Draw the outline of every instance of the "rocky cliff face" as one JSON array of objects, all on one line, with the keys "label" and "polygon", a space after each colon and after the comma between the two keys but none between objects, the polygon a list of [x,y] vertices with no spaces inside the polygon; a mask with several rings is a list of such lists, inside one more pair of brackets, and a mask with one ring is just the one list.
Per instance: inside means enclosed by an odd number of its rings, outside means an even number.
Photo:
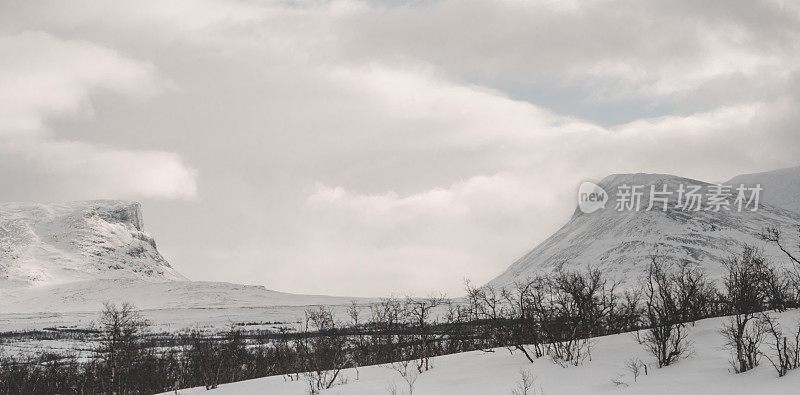
[{"label": "rocky cliff face", "polygon": [[130,279],[154,282],[186,279],[173,269],[158,251],[154,239],[144,231],[140,204],[134,202],[114,201],[90,201],[52,204],[0,203],[0,282],[4,288],[12,288],[51,285],[93,279]]},{"label": "rocky cliff face", "polygon": [[[648,211],[650,185],[654,185],[659,192],[666,185],[669,191],[676,191],[680,184],[702,186],[704,193],[709,183],[668,175],[650,174],[620,174],[607,177],[598,184],[610,195],[606,208],[589,214],[576,210],[570,221],[545,241],[514,263],[502,274],[489,283],[495,286],[504,286],[533,275],[564,270],[583,270],[589,265],[600,269],[612,278],[624,281],[629,286],[635,286],[647,268],[652,254],[666,255],[677,261],[702,266],[711,277],[720,277],[722,260],[740,252],[744,243],[761,247],[777,264],[787,264],[785,257],[773,246],[762,242],[757,235],[765,226],[779,226],[786,234],[787,240],[797,240],[796,225],[800,224],[800,214],[762,202],[757,211],[686,211],[675,208],[677,194],[671,195],[666,212],[661,210],[661,203],[656,203],[655,208]],[[621,185],[644,185],[641,211],[615,211],[615,195]],[[734,201],[737,193],[734,189],[730,202]]]}]

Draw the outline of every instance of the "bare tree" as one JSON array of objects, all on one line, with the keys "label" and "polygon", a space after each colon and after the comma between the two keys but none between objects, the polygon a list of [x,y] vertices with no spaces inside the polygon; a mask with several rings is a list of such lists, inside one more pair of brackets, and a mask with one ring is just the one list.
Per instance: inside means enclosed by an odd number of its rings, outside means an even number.
[{"label": "bare tree", "polygon": [[723,298],[732,314],[721,331],[726,340],[726,345],[735,351],[735,359],[732,363],[735,372],[740,373],[748,371],[758,365],[760,356],[759,347],[765,336],[764,327],[755,319],[757,314],[766,307],[770,290],[769,286],[771,269],[769,264],[758,249],[745,245],[741,256],[735,256],[725,260],[723,264],[726,270],[723,279],[724,292]]},{"label": "bare tree", "polygon": [[335,383],[341,371],[351,363],[346,347],[347,343],[346,337],[341,334],[330,309],[321,307],[316,310],[310,310],[306,311],[302,337],[297,340],[296,347],[298,351],[306,380],[312,393],[317,393],[321,390],[331,388]]},{"label": "bare tree", "polygon": [[133,387],[133,372],[142,354],[142,344],[141,333],[149,327],[149,323],[136,309],[132,304],[126,302],[118,306],[110,302],[105,302],[99,321],[100,329],[100,347],[98,351],[108,368],[109,392],[114,392],[122,394],[128,392],[128,389]]},{"label": "bare tree", "polygon": [[418,346],[417,358],[417,369],[420,373],[427,371],[431,368],[430,359],[433,353],[431,349],[437,335],[433,331],[437,321],[434,315],[434,310],[439,306],[444,304],[446,299],[444,296],[431,296],[431,297],[419,299],[408,297],[405,302],[406,312],[410,325],[414,330],[415,341]]},{"label": "bare tree", "polygon": [[[782,233],[780,229],[776,227],[768,227],[759,234],[761,239],[776,245],[786,256],[794,264],[791,269],[786,269],[779,273],[773,271],[773,280],[771,284],[775,287],[772,291],[775,296],[772,299],[770,307],[774,309],[783,310],[790,304],[796,307],[800,301],[800,256],[790,251],[782,237]],[[797,247],[800,249],[800,242]],[[800,230],[800,225],[797,229]]]},{"label": "bare tree", "polygon": [[620,332],[638,330],[642,325],[642,318],[643,314],[642,305],[642,298],[643,294],[641,289],[636,289],[634,290],[625,290],[614,321],[616,324],[610,329],[614,332]]},{"label": "bare tree", "polygon": [[643,283],[645,295],[645,316],[649,327],[642,338],[645,347],[656,359],[659,367],[668,366],[689,352],[690,346],[686,325],[683,319],[686,315],[686,305],[682,304],[689,300],[681,296],[687,294],[679,288],[679,284],[691,283],[688,281],[678,281],[677,277],[695,275],[690,271],[683,271],[676,275],[667,261],[654,254],[651,258],[651,263]]},{"label": "bare tree", "polygon": [[350,324],[351,330],[355,332],[351,339],[351,343],[353,347],[354,364],[357,369],[359,364],[358,361],[368,361],[370,352],[370,342],[365,330],[366,323],[362,322],[362,316],[361,312],[362,308],[355,301],[351,301],[351,305],[349,305],[347,311],[350,318]]},{"label": "bare tree", "polygon": [[[502,330],[506,337],[506,341],[510,349],[521,351],[530,362],[544,354],[542,324],[544,318],[542,314],[542,304],[545,299],[545,293],[546,279],[541,277],[535,277],[526,281],[515,282],[515,288],[510,290],[504,289],[502,295],[508,306],[506,310],[508,317],[502,323],[504,328]],[[528,347],[532,348],[533,354],[529,353]]]},{"label": "bare tree", "polygon": [[799,324],[791,340],[785,336],[775,318],[767,312],[761,314],[760,320],[767,333],[770,338],[769,344],[771,353],[765,355],[777,372],[779,377],[785,376],[789,371],[800,367],[800,326]]},{"label": "bare tree", "polygon": [[585,359],[591,359],[592,338],[598,335],[606,333],[606,329],[616,325],[615,321],[617,316],[615,290],[619,284],[607,281],[599,270],[588,267],[586,271],[564,272],[558,273],[551,281],[552,285],[551,290],[553,296],[551,304],[555,312],[554,324],[556,336],[551,343],[551,356],[557,361],[577,366]]},{"label": "bare tree", "polygon": [[405,355],[401,349],[401,344],[405,343],[407,335],[403,331],[405,316],[405,311],[403,303],[400,300],[392,298],[386,298],[374,303],[369,306],[371,317],[370,327],[372,332],[368,339],[370,340],[369,348],[370,352],[369,363],[384,363],[404,359]]},{"label": "bare tree", "polygon": [[192,373],[201,383],[207,390],[214,389],[218,387],[222,380],[223,361],[222,350],[214,340],[195,330],[188,335],[189,348],[183,352],[189,362],[189,366]]},{"label": "bare tree", "polygon": [[769,242],[773,243],[778,246],[781,251],[795,264],[800,265],[800,259],[787,249],[782,239],[782,233],[780,229],[776,227],[768,227],[759,234],[761,239]]},{"label": "bare tree", "polygon": [[513,308],[507,303],[507,299],[503,297],[504,292],[507,296],[507,291],[497,289],[490,285],[478,288],[473,287],[467,282],[468,317],[471,321],[484,323],[478,328],[479,332],[476,337],[476,346],[487,351],[493,346],[510,344],[512,348],[521,350],[530,362],[534,361],[525,348],[524,342],[520,342],[518,338],[514,337],[514,332],[507,331],[509,318],[513,313],[509,310]]}]

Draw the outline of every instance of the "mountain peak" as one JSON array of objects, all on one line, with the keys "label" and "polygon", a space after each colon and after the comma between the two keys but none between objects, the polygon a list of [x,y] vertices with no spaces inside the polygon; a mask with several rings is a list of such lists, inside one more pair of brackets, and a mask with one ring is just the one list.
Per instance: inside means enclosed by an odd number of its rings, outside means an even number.
[{"label": "mountain peak", "polygon": [[[678,208],[678,186],[701,186],[705,194],[710,183],[667,174],[630,174],[614,174],[606,177],[597,184],[607,193],[606,205],[601,209],[585,213],[578,207],[568,223],[535,248],[512,264],[505,272],[489,283],[493,285],[503,286],[536,274],[565,270],[583,270],[589,265],[604,271],[613,278],[635,285],[635,280],[647,267],[649,257],[655,252],[672,257],[676,261],[702,265],[713,278],[721,275],[721,265],[724,259],[740,252],[743,244],[764,247],[766,255],[782,264],[784,256],[773,245],[766,245],[756,235],[766,227],[775,226],[793,233],[800,221],[800,214],[786,210],[779,206],[759,203],[757,211],[735,209],[731,200],[728,209],[709,210],[704,196],[699,210]],[[640,186],[640,205],[635,209],[616,209],[615,198],[622,185]],[[662,201],[656,201],[653,207],[649,207],[651,190],[653,185],[659,193],[663,185],[670,194],[660,197],[668,202],[665,209]],[[764,195],[771,191],[765,187]],[[789,239],[797,236],[786,234]]]},{"label": "mountain peak", "polygon": [[119,278],[156,281],[186,280],[183,276],[174,270],[157,250],[155,241],[144,229],[141,206],[138,202],[109,200],[87,201],[43,204],[39,203],[0,203],[0,281],[7,286],[19,287],[47,285],[92,279],[115,279]]},{"label": "mountain peak", "polygon": [[736,185],[741,184],[751,185],[760,184],[764,190],[762,198],[764,202],[800,214],[800,166],[796,166],[765,172],[739,175],[731,179],[728,183]]},{"label": "mountain peak", "polygon": [[642,186],[658,185],[666,183],[671,184],[678,184],[682,183],[686,185],[690,184],[695,185],[708,185],[708,183],[701,181],[669,174],[647,173],[621,173],[608,175],[597,184],[604,188],[614,188],[624,184],[627,185],[644,185]]}]

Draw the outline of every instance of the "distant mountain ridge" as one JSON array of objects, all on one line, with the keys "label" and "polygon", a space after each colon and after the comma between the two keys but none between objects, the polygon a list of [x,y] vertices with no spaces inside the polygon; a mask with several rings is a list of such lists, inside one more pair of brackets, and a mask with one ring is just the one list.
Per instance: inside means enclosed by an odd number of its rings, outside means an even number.
[{"label": "distant mountain ridge", "polygon": [[141,309],[204,309],[249,308],[272,306],[346,305],[353,301],[367,302],[367,298],[336,297],[320,295],[302,295],[286,293],[269,290],[261,286],[235,284],[222,282],[188,281],[152,282],[130,279],[97,279],[28,289],[21,292],[0,292],[0,313],[66,312],[83,311],[93,312],[101,309],[104,301],[131,302]]},{"label": "distant mountain ridge", "polygon": [[131,279],[153,282],[187,280],[173,268],[158,251],[154,240],[144,229],[140,204],[134,202],[103,200],[95,201],[45,204],[17,203],[0,203],[0,283],[5,289],[44,286],[96,279]]},{"label": "distant mountain ridge", "polygon": [[762,199],[765,203],[799,213],[800,213],[800,166],[785,168],[766,172],[740,175],[733,178],[726,183],[734,185],[745,184],[751,185],[760,184],[764,189]]},{"label": "distant mountain ridge", "polygon": [[[577,208],[568,223],[539,245],[512,264],[507,270],[488,283],[493,286],[505,286],[534,275],[569,270],[582,270],[590,265],[603,271],[612,278],[623,281],[626,286],[636,286],[637,279],[644,274],[652,254],[666,255],[676,260],[703,267],[712,278],[721,276],[721,264],[724,259],[740,252],[744,243],[764,248],[766,254],[779,264],[788,264],[780,251],[760,240],[757,235],[767,226],[778,226],[785,232],[787,240],[797,240],[797,227],[800,223],[800,214],[789,205],[785,208],[772,205],[762,200],[757,211],[686,211],[674,208],[678,194],[671,195],[666,212],[658,202],[653,210],[647,211],[651,184],[659,191],[665,184],[670,191],[676,191],[680,184],[708,187],[709,183],[666,174],[640,174],[617,174],[606,177],[598,184],[610,195],[606,208],[586,215]],[[643,185],[641,211],[616,211],[614,198],[621,185]],[[783,196],[783,192],[773,184],[763,191],[764,196]],[[733,178],[728,184],[757,183],[760,177],[742,178]],[[734,187],[732,200],[737,195]]]}]

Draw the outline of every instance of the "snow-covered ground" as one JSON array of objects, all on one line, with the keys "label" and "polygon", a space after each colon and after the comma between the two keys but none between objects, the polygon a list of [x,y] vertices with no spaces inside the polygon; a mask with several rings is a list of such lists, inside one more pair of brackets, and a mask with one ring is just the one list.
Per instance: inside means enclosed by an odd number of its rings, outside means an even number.
[{"label": "snow-covered ground", "polygon": [[[178,334],[196,330],[213,333],[229,330],[232,325],[244,330],[267,330],[276,331],[287,328],[291,330],[298,328],[306,310],[317,308],[319,305],[279,305],[279,306],[192,308],[144,309],[140,312],[151,323],[150,332]],[[98,302],[97,309],[91,311],[24,313],[0,313],[0,332],[51,331],[63,331],[89,329],[96,327],[102,305]],[[22,339],[11,337],[0,339],[0,350],[10,355],[28,355],[43,351],[68,354],[74,350],[87,350],[92,348],[91,339],[57,340]],[[337,319],[346,319],[348,304],[322,304],[333,311]]]},{"label": "snow-covered ground", "polygon": [[[732,353],[723,346],[723,339],[719,332],[724,317],[699,321],[691,330],[694,352],[691,356],[665,368],[656,369],[655,362],[629,333],[598,338],[592,351],[592,359],[577,367],[562,367],[543,357],[530,364],[520,352],[511,355],[507,349],[496,349],[491,352],[471,352],[434,358],[434,368],[418,377],[414,387],[414,394],[510,394],[520,380],[520,370],[525,370],[535,377],[534,388],[537,394],[726,394],[800,394],[800,369],[780,379],[766,358],[762,358],[760,367],[743,374],[732,374],[729,362]],[[343,383],[322,392],[322,394],[389,394],[393,382],[398,394],[408,392],[406,384],[397,372],[385,365],[343,370]],[[219,386],[212,394],[308,394],[305,381],[289,381],[282,375]],[[649,365],[649,374],[640,376],[636,383],[625,365],[630,358],[638,358]],[[800,312],[791,311],[781,315],[780,321],[786,331],[797,326]],[[204,388],[195,388],[178,392],[184,394],[205,392]]]},{"label": "snow-covered ground", "polygon": [[269,290],[261,286],[245,285],[217,282],[183,281],[159,282],[148,282],[130,279],[99,279],[58,285],[32,288],[11,292],[0,299],[0,313],[63,312],[96,312],[103,308],[103,301],[124,302],[131,302],[141,309],[153,310],[162,309],[207,309],[278,306],[336,305],[367,300],[363,298],[338,297],[315,295],[290,294]]}]

